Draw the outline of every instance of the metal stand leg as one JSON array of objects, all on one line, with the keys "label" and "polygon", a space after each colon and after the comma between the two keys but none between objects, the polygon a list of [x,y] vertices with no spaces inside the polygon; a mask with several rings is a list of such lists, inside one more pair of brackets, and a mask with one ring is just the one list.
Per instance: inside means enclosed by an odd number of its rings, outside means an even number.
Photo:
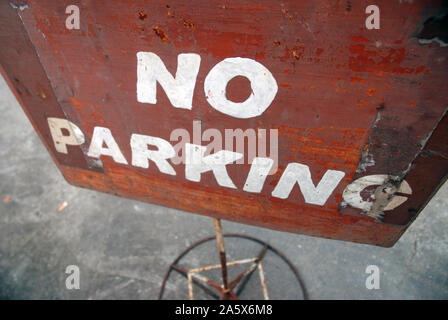
[{"label": "metal stand leg", "polygon": [[[258,239],[248,236],[236,234],[222,234],[221,219],[213,218],[215,232],[215,236],[209,237],[198,241],[183,251],[171,264],[164,277],[158,299],[162,299],[164,292],[166,283],[172,271],[175,271],[187,278],[188,282],[188,295],[190,300],[194,300],[194,294],[193,290],[194,284],[215,299],[228,300],[237,300],[254,272],[258,269],[262,291],[264,299],[268,300],[269,298],[262,262],[267,251],[272,252],[284,261],[289,267],[296,277],[303,294],[303,299],[308,299],[308,295],[304,283],[295,267],[282,253],[268,244]],[[188,269],[183,268],[178,264],[185,255],[202,244],[212,240],[217,240],[217,247],[219,252],[220,264],[206,266]],[[259,244],[263,246],[256,257],[227,262],[224,240],[225,237],[230,237],[248,240]],[[228,267],[245,264],[250,265],[246,269],[229,282],[228,277]],[[221,269],[222,279],[222,284],[213,281],[200,273],[204,271]]]},{"label": "metal stand leg", "polygon": [[214,227],[216,236],[218,250],[220,259],[222,275],[223,285],[223,291],[220,300],[238,299],[236,295],[229,289],[228,280],[227,268],[226,255],[223,235],[222,234],[222,230],[221,219],[213,218]]}]

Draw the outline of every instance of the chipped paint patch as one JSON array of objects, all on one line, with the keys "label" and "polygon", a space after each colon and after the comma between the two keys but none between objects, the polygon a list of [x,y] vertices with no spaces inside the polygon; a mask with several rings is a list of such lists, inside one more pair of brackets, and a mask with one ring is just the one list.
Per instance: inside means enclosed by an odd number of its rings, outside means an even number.
[{"label": "chipped paint patch", "polygon": [[441,48],[442,47],[448,47],[448,35],[447,31],[448,27],[448,14],[444,9],[440,14],[429,17],[423,24],[417,36],[419,43],[423,45],[430,44],[434,42],[439,44]]},{"label": "chipped paint patch", "polygon": [[437,37],[435,37],[431,39],[418,39],[419,43],[424,45],[427,44],[431,44],[433,42],[439,43],[440,47],[448,47],[448,43],[445,42]]},{"label": "chipped paint patch", "polygon": [[361,161],[359,162],[358,167],[356,170],[357,173],[365,172],[367,167],[370,167],[375,165],[375,161],[372,154],[371,155],[367,149],[366,151],[362,153]]},{"label": "chipped paint patch", "polygon": [[[404,203],[409,198],[398,194],[411,195],[413,190],[405,180],[400,181],[400,178],[396,176],[386,175],[368,175],[360,178],[354,181],[347,186],[343,193],[344,207],[348,204],[353,207],[362,210],[363,214],[380,221],[383,219],[385,211],[389,211],[394,209]],[[372,191],[370,191],[370,195],[367,200],[361,194],[363,191],[372,186],[378,186]]]},{"label": "chipped paint patch", "polygon": [[9,3],[11,7],[15,9],[20,9],[18,10],[22,11],[26,9],[29,8],[28,4],[22,5],[15,5],[15,4],[11,2]]}]

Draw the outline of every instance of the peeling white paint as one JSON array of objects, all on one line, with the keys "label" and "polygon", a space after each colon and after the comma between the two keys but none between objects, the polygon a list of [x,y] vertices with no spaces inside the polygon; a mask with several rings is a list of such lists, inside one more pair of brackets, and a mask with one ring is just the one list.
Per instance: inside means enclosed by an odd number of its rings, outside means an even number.
[{"label": "peeling white paint", "polygon": [[363,155],[363,156],[357,167],[356,172],[358,173],[365,172],[367,167],[373,166],[375,165],[375,161],[372,154],[368,153],[367,155]]},{"label": "peeling white paint", "polygon": [[[85,141],[84,135],[77,125],[65,119],[59,118],[55,118],[49,117],[47,120],[52,138],[54,143],[55,148],[58,152],[68,154],[67,145],[78,146],[84,143]],[[69,132],[69,135],[64,135],[63,128]]]},{"label": "peeling white paint", "polygon": [[[395,195],[392,199],[383,210],[384,211],[389,211],[394,209],[402,204],[406,201],[407,201],[408,197],[401,196]],[[397,192],[408,195],[412,195],[412,190],[410,186],[406,180],[403,180],[399,187],[396,191]]]},{"label": "peeling white paint", "polygon": [[92,167],[100,168],[104,169],[103,164],[101,159],[94,159],[89,162]]},{"label": "peeling white paint", "polygon": [[369,211],[373,203],[363,200],[360,193],[369,186],[381,185],[385,182],[389,175],[368,175],[370,176],[365,176],[358,179],[354,181],[347,186],[343,192],[343,200],[351,206],[360,209],[364,211]]},{"label": "peeling white paint", "polygon": [[[407,197],[395,195],[396,191],[408,195],[412,194],[412,190],[408,183],[404,180],[403,180],[398,188],[394,188],[392,184],[387,184],[387,181],[392,181],[398,177],[395,177],[384,174],[380,174],[378,175],[370,175],[359,178],[348,185],[343,192],[343,200],[351,206],[360,209],[366,213],[371,212],[374,201],[378,201],[377,197],[375,197],[375,193],[371,195],[371,201],[364,200],[361,196],[361,192],[369,186],[378,186],[377,190],[384,194],[386,198],[381,200],[384,202],[381,205],[383,211],[388,211],[394,209],[403,203],[408,199]],[[373,213],[372,214],[377,215],[377,213]]]},{"label": "peeling white paint", "polygon": [[445,42],[437,37],[435,37],[431,39],[420,39],[418,40],[420,44],[424,44],[423,45],[432,43],[433,42],[439,43],[440,47],[448,47],[448,43]]},{"label": "peeling white paint", "polygon": [[28,4],[22,5],[20,5],[18,6],[11,2],[10,1],[10,6],[15,9],[20,9],[18,10],[22,11],[26,9],[29,8]]},{"label": "peeling white paint", "polygon": [[41,34],[44,39],[46,39],[46,35],[39,29],[38,30],[40,34]]}]

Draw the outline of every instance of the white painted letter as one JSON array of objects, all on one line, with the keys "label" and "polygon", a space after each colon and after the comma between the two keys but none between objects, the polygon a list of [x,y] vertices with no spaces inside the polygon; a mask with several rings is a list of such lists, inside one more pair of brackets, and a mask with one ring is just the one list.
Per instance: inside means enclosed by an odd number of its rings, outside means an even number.
[{"label": "white painted letter", "polygon": [[344,172],[335,170],[327,170],[318,185],[315,187],[311,178],[311,174],[308,166],[297,163],[290,163],[283,173],[277,185],[273,191],[272,196],[284,199],[288,198],[292,189],[297,182],[302,193],[306,203],[314,204],[323,206],[331,194],[337,186],[345,174]]},{"label": "white painted letter", "polygon": [[365,23],[366,28],[370,30],[375,29],[380,29],[380,11],[378,6],[374,5],[370,5],[366,7],[365,13],[370,15],[366,18]]},{"label": "white painted letter", "polygon": [[245,185],[243,189],[244,191],[249,192],[260,193],[262,189],[267,176],[269,173],[274,162],[274,159],[267,158],[255,157],[252,162],[252,163]]},{"label": "white painted letter", "polygon": [[[394,188],[387,180],[393,180],[395,177],[383,174],[381,175],[370,175],[359,178],[347,185],[347,186],[343,192],[343,200],[352,207],[360,209],[366,212],[370,212],[374,202],[363,200],[360,193],[369,186],[382,186],[386,184],[381,192],[387,198],[383,203],[382,207],[376,209],[383,211],[388,211],[394,209],[406,201],[408,198],[403,196],[393,195],[397,192],[410,195],[412,194],[412,190],[406,180],[403,180],[398,188]],[[371,198],[374,199],[376,195],[372,194]]]},{"label": "white painted letter", "polygon": [[160,58],[156,54],[149,52],[137,52],[137,100],[142,103],[156,104],[157,100],[156,96],[157,82],[160,83],[172,105],[177,108],[187,109],[191,110],[194,91],[196,80],[200,65],[201,57],[197,54],[178,54],[178,64],[175,79],[169,72]]},{"label": "white painted letter", "polygon": [[[143,168],[148,168],[149,164],[148,160],[152,160],[156,165],[161,172],[167,174],[176,175],[176,172],[167,160],[175,156],[175,151],[171,144],[167,141],[163,139],[156,137],[149,136],[145,135],[133,134],[131,137],[132,161],[132,165]],[[156,146],[159,150],[149,150],[148,145]]]},{"label": "white painted letter", "polygon": [[[123,164],[128,164],[117,144],[111,133],[111,132],[108,128],[100,127],[95,127],[91,143],[88,152],[88,156],[99,159],[101,155],[111,156],[115,162]],[[104,144],[108,147],[103,149],[103,144]]]},{"label": "white painted letter", "polygon": [[[49,126],[50,132],[53,139],[54,145],[57,152],[68,154],[67,145],[82,145],[85,141],[84,135],[81,131],[78,126],[69,121],[65,119],[57,118],[51,118],[51,117],[47,119]],[[61,129],[65,129],[70,135],[64,135]]]},{"label": "white painted letter", "polygon": [[205,156],[204,155],[208,147],[186,143],[186,159],[185,174],[187,180],[198,182],[201,180],[201,174],[205,172],[212,171],[219,185],[224,187],[236,189],[236,187],[228,175],[226,168],[226,165],[231,163],[243,157],[243,154],[225,150],[222,150],[211,155]]},{"label": "white painted letter", "polygon": [[[204,82],[204,90],[209,104],[215,109],[232,117],[245,119],[261,115],[269,106],[275,97],[278,90],[277,83],[270,71],[261,64],[252,59],[236,57],[238,58],[228,58],[220,62],[211,69]],[[227,83],[236,76],[243,76],[249,79],[251,83],[252,92],[246,101],[239,103],[233,102],[227,99],[226,94]]]}]

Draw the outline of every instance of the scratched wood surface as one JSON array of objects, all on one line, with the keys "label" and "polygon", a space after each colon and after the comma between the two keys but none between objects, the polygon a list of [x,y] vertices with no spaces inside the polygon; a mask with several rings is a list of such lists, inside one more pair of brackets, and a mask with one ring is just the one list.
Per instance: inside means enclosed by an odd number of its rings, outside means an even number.
[{"label": "scratched wood surface", "polygon": [[[1,1],[0,6],[0,61],[3,72],[34,127],[67,181],[75,185],[192,212],[274,229],[328,238],[386,246],[393,245],[444,181],[448,172],[447,127],[446,113],[447,107],[448,48],[443,46],[446,27],[428,27],[435,17],[443,17],[447,12],[441,1],[377,1],[381,14],[381,29],[368,31],[365,26],[367,1],[193,1],[114,1],[112,5],[99,1],[42,1]],[[261,193],[250,193],[243,190],[251,164],[233,164],[225,167],[237,189],[219,187],[212,172],[202,174],[200,183],[185,179],[185,164],[173,165],[177,175],[163,174],[154,164],[145,169],[131,166],[132,151],[129,142],[131,134],[145,134],[169,140],[171,131],[182,127],[191,133],[194,119],[200,121],[203,130],[214,128],[222,132],[226,129],[278,129],[278,171],[267,177]],[[271,72],[278,84],[278,91],[270,107],[258,117],[239,119],[216,111],[207,102],[203,89],[205,77],[216,64],[229,57],[245,57],[259,62]],[[176,73],[178,54],[197,53],[201,59],[191,110],[174,108],[160,85],[157,90],[157,104],[142,104],[136,98],[137,52],[152,52],[158,55],[172,74]],[[346,186],[360,177],[377,174],[399,176],[413,188],[406,202],[386,213],[382,221],[373,219],[358,209],[344,203],[342,195]],[[323,206],[306,203],[297,184],[287,199],[273,198],[272,193],[287,165],[296,162],[309,166],[314,185],[318,183],[327,170],[338,170],[346,174]],[[82,146],[69,146],[67,154],[56,151],[47,121],[49,117],[68,119],[79,127],[86,137]],[[106,156],[101,156],[101,163],[86,154],[96,126],[109,128],[129,165],[123,165]],[[234,79],[227,85],[227,98],[242,102],[250,93],[250,85],[243,79]],[[81,17],[80,30],[67,30],[65,8],[71,4],[79,5]],[[426,41],[437,36],[442,42]]]}]

